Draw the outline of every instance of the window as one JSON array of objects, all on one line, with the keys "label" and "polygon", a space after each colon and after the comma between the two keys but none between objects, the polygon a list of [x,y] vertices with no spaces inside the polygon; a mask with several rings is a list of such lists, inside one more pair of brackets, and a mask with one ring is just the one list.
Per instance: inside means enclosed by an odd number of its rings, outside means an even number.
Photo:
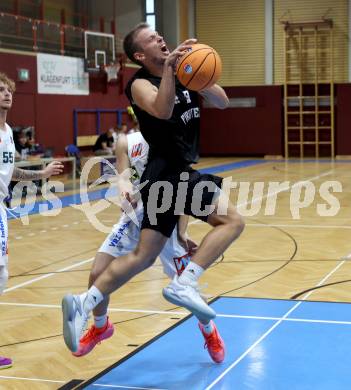
[{"label": "window", "polygon": [[152,29],[156,30],[156,22],[155,7],[154,0],[145,0],[145,9],[146,11],[145,16],[146,22],[150,25]]},{"label": "window", "polygon": [[146,22],[150,25],[152,29],[156,30],[155,15],[151,15],[151,14],[146,16]]},{"label": "window", "polygon": [[154,14],[154,0],[146,0],[146,14]]}]

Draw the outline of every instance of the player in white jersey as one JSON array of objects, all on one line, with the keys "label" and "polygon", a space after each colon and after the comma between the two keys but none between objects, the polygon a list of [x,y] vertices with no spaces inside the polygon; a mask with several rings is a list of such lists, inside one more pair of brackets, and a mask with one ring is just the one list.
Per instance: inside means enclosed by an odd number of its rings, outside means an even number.
[{"label": "player in white jersey", "polygon": [[[135,224],[126,213],[123,213],[118,223],[113,227],[112,231],[101,246],[98,252],[106,253],[116,258],[133,250],[136,246],[139,240],[140,232],[140,224],[143,218],[143,209],[141,199],[136,204],[135,214],[138,220],[139,225]],[[117,159],[120,173],[126,169],[131,168],[133,172],[131,179],[131,184],[136,188],[140,183],[140,179],[146,166],[149,149],[150,148],[139,131],[126,135],[121,135],[122,139],[119,142],[119,147]],[[170,258],[179,259],[186,258],[188,252],[180,244],[178,240],[178,232],[176,228],[160,254],[164,272],[172,279],[176,271],[175,264]],[[181,262],[177,262],[178,272],[181,272],[182,268]]]},{"label": "player in white jersey", "polygon": [[[101,246],[96,255],[89,278],[89,288],[111,262],[132,251],[137,246],[140,236],[140,227],[143,216],[143,208],[141,200],[127,198],[135,206],[135,214],[139,223],[135,224],[127,214],[123,212],[118,222]],[[127,168],[132,168],[133,176],[128,180],[120,179],[118,186],[121,194],[130,193],[140,184],[140,179],[144,171],[148,157],[149,147],[141,133],[139,131],[127,135],[123,134],[117,140],[116,149],[117,171],[121,178]],[[183,215],[171,236],[167,241],[160,255],[161,260],[165,274],[172,279],[176,275],[180,275],[190,260],[192,252],[196,249],[196,244],[186,236],[187,217]],[[81,338],[77,350],[73,355],[79,357],[87,354],[99,343],[103,340],[111,337],[114,331],[114,327],[107,315],[107,310],[110,297],[106,297],[94,310],[94,323]],[[206,324],[201,324],[201,331]]]},{"label": "player in white jersey", "polygon": [[[14,161],[15,159],[15,147],[13,139],[13,135],[11,127],[6,123],[7,113],[12,105],[12,99],[15,89],[15,85],[14,81],[8,78],[4,73],[0,73],[0,238],[1,242],[0,265],[0,295],[5,288],[8,278],[8,229],[6,209],[3,202],[8,195],[8,187],[11,180],[39,180],[61,173],[63,169],[63,165],[59,162],[54,161],[43,170],[39,171],[25,170],[15,167]],[[12,363],[11,359],[0,356],[0,369],[12,367]]]}]

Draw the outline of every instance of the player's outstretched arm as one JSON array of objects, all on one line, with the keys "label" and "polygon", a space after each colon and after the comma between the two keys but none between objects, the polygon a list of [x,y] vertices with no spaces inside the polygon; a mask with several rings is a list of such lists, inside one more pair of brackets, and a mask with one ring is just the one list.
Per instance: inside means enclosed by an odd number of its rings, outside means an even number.
[{"label": "player's outstretched arm", "polygon": [[12,180],[16,181],[29,180],[36,180],[45,179],[50,177],[54,175],[58,175],[62,173],[64,167],[62,163],[58,161],[54,161],[47,165],[45,169],[41,170],[26,170],[19,168],[15,167],[12,176]]},{"label": "player's outstretched arm", "polygon": [[130,180],[130,163],[128,155],[128,143],[126,134],[121,134],[117,140],[116,145],[115,151],[116,159],[116,168],[119,175],[118,177],[117,186],[122,198],[127,199],[132,205],[134,207],[136,206],[137,202],[132,195],[133,189],[132,184]]},{"label": "player's outstretched arm", "polygon": [[227,108],[229,104],[229,100],[225,92],[222,87],[221,88],[218,84],[214,84],[214,85],[199,92],[204,98],[205,100],[215,106],[216,108],[223,109]]},{"label": "player's outstretched arm", "polygon": [[128,155],[128,143],[127,136],[124,134],[120,134],[116,142],[115,150],[116,160],[116,168],[119,175],[121,175],[123,172],[131,167]]}]

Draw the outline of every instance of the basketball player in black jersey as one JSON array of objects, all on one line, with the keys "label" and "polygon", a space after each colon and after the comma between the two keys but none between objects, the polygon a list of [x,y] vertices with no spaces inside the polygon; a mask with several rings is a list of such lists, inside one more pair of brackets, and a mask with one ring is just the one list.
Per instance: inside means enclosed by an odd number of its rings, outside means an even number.
[{"label": "basketball player in black jersey", "polygon": [[[63,331],[66,344],[71,351],[75,352],[90,312],[103,298],[123,285],[131,278],[152,265],[175,227],[181,213],[193,216],[209,223],[213,228],[204,238],[192,260],[186,267],[181,276],[174,278],[170,285],[163,290],[164,297],[173,303],[187,308],[208,326],[203,330],[210,334],[214,333],[212,320],[216,314],[213,309],[206,304],[199,294],[197,281],[200,276],[228,247],[241,233],[244,227],[244,222],[233,206],[220,190],[222,178],[197,172],[189,166],[197,162],[199,145],[199,95],[218,108],[223,109],[228,106],[228,99],[223,89],[216,84],[199,92],[189,91],[178,82],[174,74],[177,61],[197,40],[189,39],[170,52],[161,36],[146,24],[140,24],[125,37],[124,48],[127,56],[141,67],[127,85],[126,92],[139,122],[141,131],[150,148],[148,162],[141,181],[147,183],[141,190],[144,209],[144,216],[139,244],[134,251],[111,264],[86,293],[79,295],[66,295],[63,300],[64,327]],[[220,345],[221,340],[217,340],[218,353],[224,355],[224,345]],[[161,208],[166,197],[170,200],[167,211]],[[132,194],[127,192],[123,195],[133,202]],[[202,212],[212,206],[210,213],[206,215]],[[222,204],[227,204],[226,212],[222,213]],[[178,194],[184,202],[178,202]],[[163,182],[163,191],[156,191],[162,187]]]}]

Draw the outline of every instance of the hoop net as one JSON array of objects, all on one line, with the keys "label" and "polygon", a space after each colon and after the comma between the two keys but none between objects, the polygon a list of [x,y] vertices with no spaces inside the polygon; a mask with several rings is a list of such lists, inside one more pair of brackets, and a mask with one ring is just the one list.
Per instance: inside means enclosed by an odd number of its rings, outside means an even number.
[{"label": "hoop net", "polygon": [[104,68],[105,71],[107,75],[107,82],[113,82],[118,80],[118,77],[121,66],[120,63],[116,63],[114,64],[106,65]]}]

